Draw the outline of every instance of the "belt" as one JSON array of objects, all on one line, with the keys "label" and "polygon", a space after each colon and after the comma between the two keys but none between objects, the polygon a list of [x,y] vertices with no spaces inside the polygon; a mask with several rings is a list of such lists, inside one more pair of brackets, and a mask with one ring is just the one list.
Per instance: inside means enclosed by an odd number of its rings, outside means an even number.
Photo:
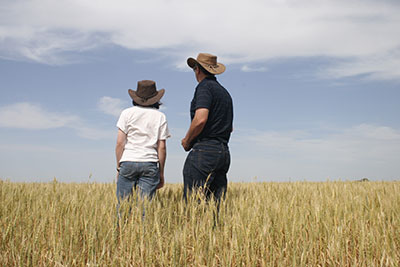
[{"label": "belt", "polygon": [[207,137],[203,137],[205,138],[197,139],[196,142],[211,141],[216,141],[220,143],[222,143],[226,145],[227,145],[227,141],[226,140],[222,140],[219,138]]}]

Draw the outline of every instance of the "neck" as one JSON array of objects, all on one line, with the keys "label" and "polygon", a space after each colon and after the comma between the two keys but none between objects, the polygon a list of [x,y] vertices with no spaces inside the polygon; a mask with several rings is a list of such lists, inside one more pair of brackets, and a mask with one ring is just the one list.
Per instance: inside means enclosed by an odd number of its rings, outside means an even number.
[{"label": "neck", "polygon": [[207,77],[207,75],[203,74],[205,73],[200,72],[199,73],[196,78],[197,78],[197,80],[199,83]]}]

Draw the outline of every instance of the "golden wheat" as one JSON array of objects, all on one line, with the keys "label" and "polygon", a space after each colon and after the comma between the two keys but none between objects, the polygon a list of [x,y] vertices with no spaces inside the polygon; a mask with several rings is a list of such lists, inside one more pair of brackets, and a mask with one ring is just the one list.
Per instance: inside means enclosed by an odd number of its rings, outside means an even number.
[{"label": "golden wheat", "polygon": [[[152,202],[138,203],[135,197],[129,202],[123,204],[121,210],[123,215],[117,228],[115,185],[91,183],[84,184],[44,183],[14,183],[0,180],[0,223],[1,235],[0,266],[400,266],[400,182],[331,182],[315,183],[307,182],[285,183],[230,183],[226,199],[221,204],[219,213],[213,203],[206,203],[193,198],[186,204],[182,199],[182,187],[178,185],[166,185]],[[145,208],[145,217],[141,215]]]}]

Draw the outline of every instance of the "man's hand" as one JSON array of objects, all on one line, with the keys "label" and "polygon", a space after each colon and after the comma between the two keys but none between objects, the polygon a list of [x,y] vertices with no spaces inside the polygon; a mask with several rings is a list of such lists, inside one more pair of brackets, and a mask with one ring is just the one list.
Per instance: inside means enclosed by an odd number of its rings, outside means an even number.
[{"label": "man's hand", "polygon": [[186,138],[184,138],[183,140],[182,138],[181,144],[185,151],[189,151],[191,148],[190,143],[188,142]]},{"label": "man's hand", "polygon": [[162,188],[164,185],[164,174],[161,174],[160,172],[160,181],[156,189],[157,189],[157,190]]}]

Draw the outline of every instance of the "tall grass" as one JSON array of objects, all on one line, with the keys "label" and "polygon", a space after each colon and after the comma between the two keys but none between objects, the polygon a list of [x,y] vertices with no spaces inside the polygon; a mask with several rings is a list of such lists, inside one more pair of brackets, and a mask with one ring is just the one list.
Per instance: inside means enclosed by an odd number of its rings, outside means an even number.
[{"label": "tall grass", "polygon": [[[152,202],[137,203],[136,198],[121,206],[123,216],[117,229],[115,184],[15,183],[0,180],[0,266],[7,266],[306,266],[400,266],[400,182],[335,182],[313,183],[307,182],[285,183],[230,183],[226,200],[222,201],[218,215],[214,204],[191,199],[187,204],[182,201],[182,187],[178,185],[166,185]],[[146,215],[142,217],[143,207]]]}]

